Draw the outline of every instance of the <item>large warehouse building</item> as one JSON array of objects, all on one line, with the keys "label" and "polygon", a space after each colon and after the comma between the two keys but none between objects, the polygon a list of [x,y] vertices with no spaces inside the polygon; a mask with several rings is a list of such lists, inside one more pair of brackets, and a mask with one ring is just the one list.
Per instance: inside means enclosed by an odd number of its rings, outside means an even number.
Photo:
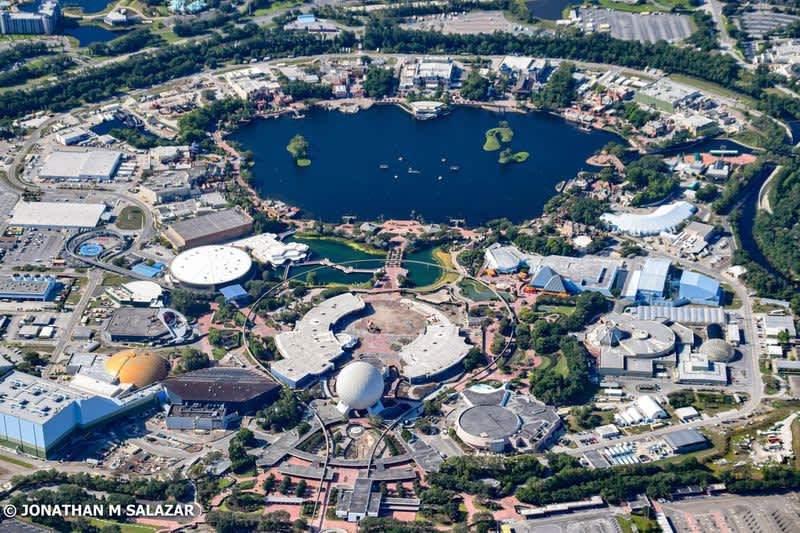
[{"label": "large warehouse building", "polygon": [[239,209],[227,209],[216,212],[176,222],[165,229],[161,234],[179,251],[198,246],[221,243],[241,237],[251,232],[253,221],[251,217]]},{"label": "large warehouse building", "polygon": [[363,310],[366,306],[361,298],[351,293],[344,293],[324,301],[306,313],[291,332],[282,332],[274,337],[275,343],[283,359],[271,363],[271,372],[283,382],[292,387],[306,386],[323,374],[333,369],[336,363],[345,353],[346,340],[338,338],[334,331],[335,325],[344,317]]},{"label": "large warehouse building", "polygon": [[27,275],[14,275],[0,281],[0,298],[5,299],[31,301],[46,301],[51,299],[55,292],[57,283],[55,278],[51,276]]},{"label": "large warehouse building", "polygon": [[198,370],[166,379],[163,384],[170,404],[167,415],[167,428],[172,429],[225,429],[240,417],[272,403],[278,396],[281,386],[262,375],[248,369],[215,367]]},{"label": "large warehouse building", "polygon": [[85,429],[146,407],[154,403],[157,397],[158,386],[135,390],[123,395],[111,397],[36,377],[16,371],[12,372],[0,379],[0,394],[4,400],[0,404],[0,444],[22,450],[26,453],[40,457],[51,457],[76,429]]},{"label": "large warehouse building", "polygon": [[61,181],[109,181],[113,178],[121,162],[122,153],[115,151],[88,150],[90,151],[56,151],[50,154],[39,172],[39,179]]},{"label": "large warehouse building", "polygon": [[55,202],[28,202],[20,200],[15,206],[9,222],[9,226],[15,226],[44,229],[49,228],[88,229],[96,227],[106,209],[106,205],[102,204]]}]

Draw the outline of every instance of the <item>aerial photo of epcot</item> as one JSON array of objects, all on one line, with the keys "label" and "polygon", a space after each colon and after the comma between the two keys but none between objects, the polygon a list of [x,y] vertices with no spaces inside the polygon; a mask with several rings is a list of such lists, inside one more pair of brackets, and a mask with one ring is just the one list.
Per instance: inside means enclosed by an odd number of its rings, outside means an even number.
[{"label": "aerial photo of epcot", "polygon": [[0,533],[674,533],[800,533],[800,4],[774,0],[0,0]]}]

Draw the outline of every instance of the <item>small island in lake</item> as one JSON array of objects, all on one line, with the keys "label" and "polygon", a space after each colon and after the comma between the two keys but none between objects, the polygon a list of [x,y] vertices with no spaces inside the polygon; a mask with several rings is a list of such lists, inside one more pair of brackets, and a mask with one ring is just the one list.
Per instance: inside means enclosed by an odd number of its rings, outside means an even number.
[{"label": "small island in lake", "polygon": [[517,163],[521,163],[527,160],[530,154],[524,151],[514,153],[510,148],[505,148],[507,149],[502,150],[499,156],[498,160],[500,164]]},{"label": "small island in lake", "polygon": [[501,121],[498,127],[492,128],[486,131],[485,136],[485,143],[483,147],[483,151],[498,151],[501,147],[501,143],[510,143],[513,138],[513,130],[511,129],[506,121]]},{"label": "small island in lake", "polygon": [[308,157],[308,142],[302,135],[296,134],[291,140],[287,146],[287,149],[291,154],[297,166],[302,167],[307,167],[311,165],[311,161]]},{"label": "small island in lake", "polygon": [[[501,121],[498,127],[492,128],[486,131],[483,150],[490,152],[501,150],[503,144],[509,144],[513,139],[514,133],[507,121]],[[512,152],[511,147],[507,147],[499,153],[498,162],[504,165],[510,163],[521,163],[527,160],[530,154],[527,152]]]}]

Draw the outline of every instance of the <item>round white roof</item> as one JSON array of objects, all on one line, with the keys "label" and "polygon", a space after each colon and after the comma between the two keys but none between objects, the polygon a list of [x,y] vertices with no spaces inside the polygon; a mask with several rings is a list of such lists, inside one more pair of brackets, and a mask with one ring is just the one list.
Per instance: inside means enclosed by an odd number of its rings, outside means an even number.
[{"label": "round white roof", "polygon": [[243,277],[250,270],[252,262],[247,252],[231,246],[222,246],[212,245],[193,248],[181,253],[173,261],[170,268],[173,277],[179,281],[190,285],[201,286],[208,286],[219,285],[233,282]]},{"label": "round white roof", "polygon": [[123,284],[123,287],[129,291],[133,300],[140,301],[151,301],[156,299],[162,295],[163,290],[157,283],[150,281],[139,280],[141,281],[134,281]]},{"label": "round white roof", "polygon": [[714,338],[705,341],[699,348],[699,353],[714,362],[727,362],[733,356],[733,348],[723,339]]},{"label": "round white roof", "polygon": [[352,409],[360,410],[369,408],[378,402],[383,395],[384,385],[383,379],[379,371],[371,364],[361,361],[356,361],[344,367],[337,378],[336,385],[338,397],[342,403]]}]

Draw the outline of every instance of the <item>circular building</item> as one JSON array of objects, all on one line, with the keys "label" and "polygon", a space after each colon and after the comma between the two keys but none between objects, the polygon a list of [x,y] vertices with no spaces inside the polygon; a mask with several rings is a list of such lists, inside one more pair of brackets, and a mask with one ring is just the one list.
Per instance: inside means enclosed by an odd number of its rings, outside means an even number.
[{"label": "circular building", "polygon": [[521,422],[519,416],[509,409],[500,405],[475,405],[464,410],[458,417],[456,424],[456,433],[464,442],[476,448],[499,452],[504,451],[510,440],[520,430]]},{"label": "circular building", "polygon": [[356,361],[344,367],[337,377],[336,384],[336,391],[339,398],[339,410],[344,413],[352,409],[358,410],[369,409],[370,411],[381,410],[380,400],[383,394],[384,388],[383,378],[379,370],[369,363],[362,361]]},{"label": "circular building", "polygon": [[210,245],[193,248],[179,254],[171,263],[170,272],[177,281],[190,286],[208,288],[225,285],[240,280],[250,272],[252,261],[247,252],[231,246]]},{"label": "circular building", "polygon": [[104,364],[104,368],[107,373],[114,377],[122,384],[129,384],[139,388],[146,387],[167,377],[169,370],[169,363],[163,358],[152,352],[128,349],[118,352],[109,358]]},{"label": "circular building", "polygon": [[734,348],[725,341],[725,340],[717,338],[713,338],[705,341],[699,348],[699,353],[710,361],[717,362],[728,362],[732,357],[734,353]]}]

